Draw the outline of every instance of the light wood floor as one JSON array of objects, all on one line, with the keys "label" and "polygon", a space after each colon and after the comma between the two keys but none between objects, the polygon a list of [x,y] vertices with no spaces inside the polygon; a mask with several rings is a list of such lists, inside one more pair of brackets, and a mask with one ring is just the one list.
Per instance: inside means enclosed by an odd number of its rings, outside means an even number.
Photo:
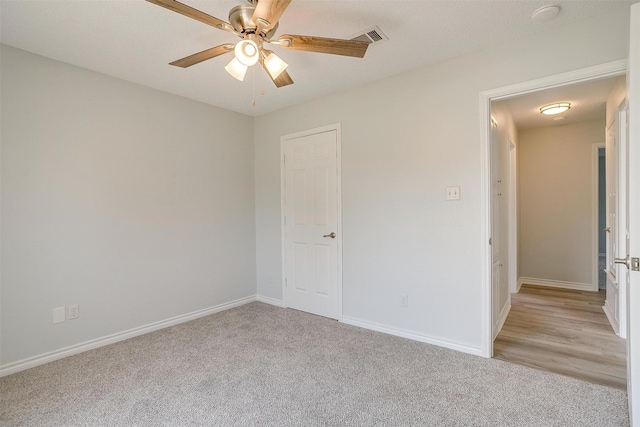
[{"label": "light wood floor", "polygon": [[602,309],[605,297],[604,291],[594,292],[574,291],[523,285],[520,292],[511,296],[512,307],[503,328],[494,342],[494,357],[502,360],[546,370],[621,389],[626,389],[626,342],[614,333]]}]

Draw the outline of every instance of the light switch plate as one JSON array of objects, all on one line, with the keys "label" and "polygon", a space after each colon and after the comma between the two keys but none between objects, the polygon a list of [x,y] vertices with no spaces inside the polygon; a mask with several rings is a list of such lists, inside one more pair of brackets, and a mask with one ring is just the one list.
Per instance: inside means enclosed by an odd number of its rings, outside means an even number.
[{"label": "light switch plate", "polygon": [[451,200],[459,200],[460,198],[460,187],[458,186],[455,186],[451,187],[447,187],[446,190],[446,200],[450,201]]}]

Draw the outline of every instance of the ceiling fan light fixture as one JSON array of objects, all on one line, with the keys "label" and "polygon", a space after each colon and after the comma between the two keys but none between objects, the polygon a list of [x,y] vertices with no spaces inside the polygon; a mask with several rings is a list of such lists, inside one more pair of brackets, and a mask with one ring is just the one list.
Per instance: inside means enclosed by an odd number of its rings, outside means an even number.
[{"label": "ceiling fan light fixture", "polygon": [[250,40],[242,40],[236,44],[234,50],[235,56],[239,62],[246,66],[250,66],[254,65],[258,62],[259,56],[259,52],[258,45],[254,41]]},{"label": "ceiling fan light fixture", "polygon": [[571,108],[571,103],[567,102],[556,103],[550,104],[540,107],[540,113],[547,115],[553,115],[563,113]]},{"label": "ceiling fan light fixture", "polygon": [[248,66],[243,64],[235,57],[225,66],[225,70],[233,77],[240,81],[243,81],[247,71]]},{"label": "ceiling fan light fixture", "polygon": [[265,53],[266,57],[264,59],[264,64],[266,68],[272,79],[276,79],[289,65],[279,57],[273,52],[269,52],[268,54]]}]

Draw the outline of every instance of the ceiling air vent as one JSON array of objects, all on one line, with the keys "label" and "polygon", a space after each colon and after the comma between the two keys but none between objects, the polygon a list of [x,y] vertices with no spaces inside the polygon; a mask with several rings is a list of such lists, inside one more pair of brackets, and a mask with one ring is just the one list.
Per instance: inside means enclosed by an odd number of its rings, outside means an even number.
[{"label": "ceiling air vent", "polygon": [[377,26],[372,28],[368,29],[355,34],[350,37],[350,40],[356,41],[360,41],[372,44],[375,43],[379,43],[389,39]]}]

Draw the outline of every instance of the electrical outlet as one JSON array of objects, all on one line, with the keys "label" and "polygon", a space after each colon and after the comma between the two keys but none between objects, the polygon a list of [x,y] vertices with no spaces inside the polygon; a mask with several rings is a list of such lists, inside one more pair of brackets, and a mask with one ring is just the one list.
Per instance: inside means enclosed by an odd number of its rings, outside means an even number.
[{"label": "electrical outlet", "polygon": [[401,294],[400,297],[400,306],[403,307],[408,307],[408,295],[406,294]]},{"label": "electrical outlet", "polygon": [[73,305],[70,305],[68,308],[68,319],[75,319],[79,317],[79,308],[77,304]]},{"label": "electrical outlet", "polygon": [[65,307],[57,307],[52,310],[53,316],[53,323],[60,323],[65,321],[66,320],[65,311]]},{"label": "electrical outlet", "polygon": [[447,187],[446,190],[446,200],[459,200],[460,198],[460,188],[459,186],[456,186],[452,187]]}]

